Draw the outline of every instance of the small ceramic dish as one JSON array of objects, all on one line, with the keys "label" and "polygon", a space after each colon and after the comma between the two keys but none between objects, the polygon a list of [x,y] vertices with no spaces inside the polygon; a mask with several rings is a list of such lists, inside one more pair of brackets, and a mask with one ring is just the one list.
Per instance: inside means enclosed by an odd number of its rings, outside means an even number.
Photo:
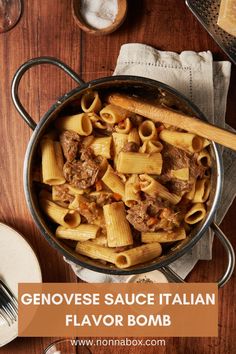
[{"label": "small ceramic dish", "polygon": [[72,10],[73,16],[77,24],[82,30],[91,34],[98,35],[104,35],[109,34],[113,32],[119,28],[121,26],[125,19],[127,14],[127,0],[117,0],[118,10],[116,17],[113,23],[109,26],[104,28],[98,29],[88,24],[85,19],[82,15],[81,10],[81,4],[82,0],[72,0]]},{"label": "small ceramic dish", "polygon": [[155,270],[150,272],[132,275],[131,276],[127,278],[126,282],[129,283],[168,283],[168,281],[166,277],[161,271]]}]

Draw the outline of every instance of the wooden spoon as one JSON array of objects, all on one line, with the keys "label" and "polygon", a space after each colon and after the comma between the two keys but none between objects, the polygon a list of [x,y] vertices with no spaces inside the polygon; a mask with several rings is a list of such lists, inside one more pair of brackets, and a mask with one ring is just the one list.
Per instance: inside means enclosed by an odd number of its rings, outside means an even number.
[{"label": "wooden spoon", "polygon": [[192,117],[166,107],[142,100],[138,98],[134,97],[127,96],[122,94],[115,93],[108,96],[108,102],[115,105],[123,108],[137,114],[141,115],[150,119],[155,122],[161,122],[167,124],[172,125],[203,137],[225,146],[231,149],[236,150],[236,134],[211,124],[203,121],[195,117]]}]

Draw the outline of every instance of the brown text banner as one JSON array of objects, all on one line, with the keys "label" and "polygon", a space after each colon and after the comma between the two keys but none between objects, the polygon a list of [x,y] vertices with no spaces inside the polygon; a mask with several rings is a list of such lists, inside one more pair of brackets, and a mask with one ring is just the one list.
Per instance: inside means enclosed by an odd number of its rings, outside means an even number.
[{"label": "brown text banner", "polygon": [[34,337],[54,336],[109,337],[153,337],[157,336],[168,337],[187,337],[192,336],[204,337],[217,336],[218,318],[218,292],[216,284],[203,284],[199,283],[189,284],[149,284],[88,284],[66,283],[49,283],[37,284],[19,284],[18,298],[19,302],[19,336]]}]

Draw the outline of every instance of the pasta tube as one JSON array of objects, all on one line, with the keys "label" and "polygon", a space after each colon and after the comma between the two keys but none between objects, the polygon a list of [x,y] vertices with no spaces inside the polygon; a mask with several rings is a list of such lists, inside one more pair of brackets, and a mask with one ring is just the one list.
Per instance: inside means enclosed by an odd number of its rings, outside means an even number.
[{"label": "pasta tube", "polygon": [[115,126],[115,131],[118,133],[128,134],[131,130],[132,126],[131,122],[129,118],[126,118],[124,121]]},{"label": "pasta tube", "polygon": [[95,138],[90,146],[90,147],[93,151],[95,156],[102,156],[106,158],[111,158],[111,154],[110,153],[111,147],[112,137],[98,137],[100,138]]},{"label": "pasta tube", "polygon": [[42,209],[47,216],[53,221],[58,224],[68,228],[73,228],[79,225],[81,221],[80,215],[78,212],[66,209],[66,208],[60,206],[53,202],[49,200],[45,199],[41,198],[43,199],[40,199],[40,204]]},{"label": "pasta tube", "polygon": [[116,260],[116,256],[117,254],[114,249],[111,249],[107,247],[104,247],[95,243],[91,241],[86,241],[84,242],[79,242],[77,243],[75,251],[80,254],[87,256],[94,259],[97,259],[113,263],[114,264]]},{"label": "pasta tube", "polygon": [[209,168],[205,170],[204,175],[203,177],[208,178],[212,177],[211,176],[211,171]]},{"label": "pasta tube", "polygon": [[69,209],[73,209],[74,210],[80,208],[80,204],[82,203],[86,203],[87,202],[86,198],[85,198],[81,195],[77,194],[77,196],[76,194],[73,200],[69,205]]},{"label": "pasta tube", "polygon": [[204,218],[206,214],[206,210],[204,204],[202,203],[195,203],[191,208],[186,214],[184,220],[187,224],[194,224],[200,221]]},{"label": "pasta tube", "polygon": [[146,154],[131,152],[122,152],[122,150],[119,154],[117,161],[117,171],[121,173],[134,174],[146,173],[153,174],[157,174],[157,175],[161,174],[163,161],[162,160],[162,156],[160,153]]},{"label": "pasta tube", "polygon": [[100,234],[100,235],[96,237],[97,238],[91,240],[93,243],[101,246],[108,247],[107,236],[103,234]]},{"label": "pasta tube", "polygon": [[149,120],[144,120],[140,125],[138,130],[140,138],[141,138],[142,142],[149,140],[157,140],[157,131],[154,122],[153,122]]},{"label": "pasta tube", "polygon": [[185,239],[186,237],[186,233],[184,228],[180,228],[173,231],[167,231],[147,232],[142,232],[141,237],[142,242],[145,243],[159,242],[160,243],[172,242]]},{"label": "pasta tube", "polygon": [[100,228],[96,225],[88,224],[81,224],[75,228],[66,228],[62,226],[58,226],[55,234],[58,238],[67,239],[78,241],[87,241],[87,240],[96,238],[97,235]]},{"label": "pasta tube", "polygon": [[87,113],[87,114],[92,123],[94,123],[98,121],[99,121],[100,117],[101,116],[99,116],[93,111],[89,113]]},{"label": "pasta tube", "polygon": [[138,175],[131,175],[131,176],[127,181],[125,184],[125,199],[124,197],[125,205],[129,207],[131,207],[132,206],[134,202],[138,201],[141,199],[138,190],[139,184],[139,180]]},{"label": "pasta tube", "polygon": [[137,144],[139,147],[140,145],[140,139],[137,128],[132,128],[130,132],[129,133],[128,138],[128,142],[133,142]]},{"label": "pasta tube", "polygon": [[61,171],[63,171],[64,161],[63,156],[62,149],[61,145],[59,141],[54,141],[54,147],[55,155],[57,163],[58,166]]},{"label": "pasta tube", "polygon": [[83,113],[75,115],[67,116],[66,116],[59,118],[56,124],[57,128],[61,130],[70,130],[75,132],[82,136],[87,136],[91,134],[93,129],[91,120],[89,118],[88,114],[84,113]]},{"label": "pasta tube", "polygon": [[62,152],[59,151],[60,147],[52,141],[54,140],[48,139],[44,139],[41,141],[42,161],[42,173],[43,183],[45,183],[51,185],[58,185],[63,184],[65,183],[65,179],[63,174],[62,163],[63,158],[62,156]]},{"label": "pasta tube", "polygon": [[68,183],[68,187],[70,194],[77,196],[75,195],[81,195],[87,193],[89,193],[90,189],[88,188],[84,189],[80,189],[73,186],[69,184]]},{"label": "pasta tube", "polygon": [[90,112],[99,112],[102,107],[102,104],[97,91],[91,91],[82,95],[81,102],[81,107],[83,111],[87,113]]},{"label": "pasta tube", "polygon": [[59,189],[58,186],[52,186],[52,193],[49,194],[51,194],[51,198],[45,198],[47,199],[55,201],[65,201],[67,202],[74,198],[69,193],[69,188],[68,188],[66,183],[64,184],[59,186]]},{"label": "pasta tube", "polygon": [[186,150],[192,153],[197,152],[199,152],[203,147],[203,143],[204,139],[194,134],[176,131],[172,131],[165,129],[161,131],[159,135],[160,139],[170,144],[175,146],[180,149]]},{"label": "pasta tube", "polygon": [[207,167],[211,167],[212,163],[211,157],[207,150],[206,149],[202,149],[204,150],[200,151],[197,157],[197,159],[198,163],[202,165],[203,166]]},{"label": "pasta tube", "polygon": [[190,177],[190,181],[192,185],[191,188],[191,190],[185,194],[185,196],[187,199],[192,200],[194,196],[195,192],[196,183],[196,179],[192,177]]},{"label": "pasta tube", "polygon": [[131,245],[133,244],[133,240],[131,231],[130,226],[126,218],[126,214],[125,209],[123,202],[115,202],[115,203],[104,205],[103,207],[105,222],[107,231],[108,247],[117,247]]},{"label": "pasta tube", "polygon": [[128,141],[128,135],[126,134],[117,133],[113,133],[112,135],[113,141],[114,159],[113,158],[115,167],[116,166],[118,157],[119,154],[125,145]]},{"label": "pasta tube", "polygon": [[169,192],[168,189],[161,184],[156,180],[150,176],[146,174],[144,174],[139,176],[141,181],[140,184],[141,191],[142,191],[151,196],[158,196],[166,200],[167,200],[173,204],[178,204],[181,199],[181,196],[176,195]]},{"label": "pasta tube", "polygon": [[123,120],[130,116],[130,112],[124,109],[114,105],[110,104],[109,104],[103,108],[100,112],[100,117],[101,115],[102,120],[109,124],[113,124],[118,123]]},{"label": "pasta tube", "polygon": [[161,243],[155,242],[157,243],[152,243],[133,248],[123,252],[117,254],[115,263],[118,268],[127,268],[131,266],[149,261],[154,259],[155,258],[160,256],[162,252],[162,248],[160,244]]},{"label": "pasta tube", "polygon": [[171,177],[174,178],[186,181],[190,180],[189,179],[189,169],[187,166],[186,168],[182,168],[177,170],[171,170]]},{"label": "pasta tube", "polygon": [[140,147],[139,152],[143,153],[147,153],[151,154],[157,152],[161,152],[163,148],[163,146],[161,142],[157,141],[152,141],[146,140],[148,141],[144,141],[142,146]]},{"label": "pasta tube", "polygon": [[101,121],[96,121],[98,122],[94,122],[94,127],[100,129],[104,130],[107,129],[107,124],[105,122]]},{"label": "pasta tube", "polygon": [[195,203],[201,202],[200,203],[206,202],[207,198],[208,199],[210,192],[210,179],[208,178],[204,178],[196,181],[195,192],[192,202]]},{"label": "pasta tube", "polygon": [[102,176],[102,180],[106,186],[112,190],[115,193],[119,194],[123,200],[125,197],[125,186],[121,179],[118,176],[114,171],[110,165],[108,165],[108,167],[103,177]]}]

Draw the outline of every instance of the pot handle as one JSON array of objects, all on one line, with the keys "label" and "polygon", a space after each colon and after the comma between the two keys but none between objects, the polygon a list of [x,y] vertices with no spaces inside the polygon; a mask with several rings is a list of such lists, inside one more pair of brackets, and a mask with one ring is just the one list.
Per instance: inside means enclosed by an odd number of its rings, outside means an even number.
[{"label": "pot handle", "polygon": [[[227,283],[231,276],[234,270],[235,264],[235,255],[234,250],[230,242],[226,236],[219,227],[218,225],[213,222],[211,225],[212,230],[214,231],[219,240],[223,246],[227,254],[228,262],[227,267],[222,277],[217,281],[218,287],[222,287]],[[186,282],[185,281],[169,267],[165,266],[165,267],[161,268],[161,271],[170,279],[175,282],[182,283]]]},{"label": "pot handle", "polygon": [[57,59],[53,57],[40,57],[29,60],[22,65],[20,67],[16,72],[13,78],[12,83],[11,89],[12,99],[15,106],[17,110],[24,120],[29,126],[33,131],[37,125],[23,106],[19,98],[19,93],[18,95],[20,81],[27,70],[28,71],[31,67],[43,64],[50,64],[54,65],[58,67],[68,74],[74,81],[80,85],[84,85],[84,82],[69,66]]}]

